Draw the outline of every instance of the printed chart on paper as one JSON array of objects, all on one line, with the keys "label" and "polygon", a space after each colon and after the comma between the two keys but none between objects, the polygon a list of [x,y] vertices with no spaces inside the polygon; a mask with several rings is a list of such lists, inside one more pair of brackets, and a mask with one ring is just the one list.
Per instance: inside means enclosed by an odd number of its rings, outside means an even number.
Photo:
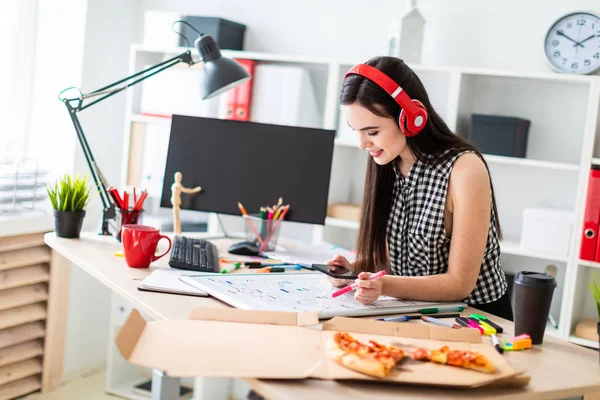
[{"label": "printed chart on paper", "polygon": [[320,318],[330,318],[334,316],[351,316],[374,315],[415,312],[421,309],[439,306],[467,306],[462,303],[443,303],[408,301],[382,296],[374,303],[365,306],[354,299],[354,291],[336,298],[330,296],[339,288],[333,288],[322,274],[303,273],[301,274],[286,273],[282,274],[246,274],[188,276],[180,277],[183,281],[237,308],[246,309],[280,311],[320,311]]}]

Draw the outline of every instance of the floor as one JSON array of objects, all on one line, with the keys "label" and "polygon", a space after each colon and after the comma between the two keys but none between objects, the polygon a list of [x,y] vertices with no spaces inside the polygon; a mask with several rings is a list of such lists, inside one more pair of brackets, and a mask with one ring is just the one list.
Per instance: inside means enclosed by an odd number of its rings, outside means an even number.
[{"label": "floor", "polygon": [[[53,392],[44,394],[38,393],[30,395],[20,398],[20,400],[111,400],[118,400],[123,398],[104,393],[105,379],[105,375],[103,371],[70,383],[64,384],[59,388]],[[249,388],[243,381],[238,380],[234,380],[232,400],[239,400],[246,399]]]},{"label": "floor", "polygon": [[39,393],[30,395],[22,398],[22,400],[80,400],[84,399],[89,400],[117,400],[121,398],[113,396],[104,393],[104,387],[105,381],[104,372],[100,372],[85,378],[63,385],[58,389],[50,393],[42,394]]}]

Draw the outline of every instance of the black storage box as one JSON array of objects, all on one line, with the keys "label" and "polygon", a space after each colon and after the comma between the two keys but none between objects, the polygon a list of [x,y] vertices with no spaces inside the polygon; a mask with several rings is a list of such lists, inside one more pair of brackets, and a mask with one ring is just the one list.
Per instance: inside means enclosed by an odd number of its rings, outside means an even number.
[{"label": "black storage box", "polygon": [[524,158],[526,154],[527,143],[530,121],[514,117],[477,114],[472,114],[470,123],[469,134],[469,141],[479,149],[483,153],[505,156],[520,157]]},{"label": "black storage box", "polygon": [[[244,41],[246,26],[232,21],[216,17],[188,16],[184,16],[183,20],[191,25],[201,33],[210,35],[214,37],[220,49],[240,50],[244,50]],[[182,34],[190,41],[189,46],[193,46],[194,42],[198,36],[190,27],[184,24],[180,24]],[[180,36],[179,45],[185,47],[189,45]]]}]

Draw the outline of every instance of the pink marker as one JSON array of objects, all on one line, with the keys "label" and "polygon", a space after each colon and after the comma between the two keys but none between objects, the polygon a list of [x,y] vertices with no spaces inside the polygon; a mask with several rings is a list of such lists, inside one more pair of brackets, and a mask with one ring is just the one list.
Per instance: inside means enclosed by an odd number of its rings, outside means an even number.
[{"label": "pink marker", "polygon": [[[356,289],[359,285],[356,283],[354,283],[350,285],[333,293],[332,292],[332,297],[335,298]],[[383,270],[376,273],[372,274],[371,274],[367,280],[379,279],[380,278],[386,274],[386,270]]]},{"label": "pink marker", "polygon": [[478,329],[482,335],[484,334],[484,330],[478,323],[474,321],[470,318],[468,320],[468,325],[472,328]]}]

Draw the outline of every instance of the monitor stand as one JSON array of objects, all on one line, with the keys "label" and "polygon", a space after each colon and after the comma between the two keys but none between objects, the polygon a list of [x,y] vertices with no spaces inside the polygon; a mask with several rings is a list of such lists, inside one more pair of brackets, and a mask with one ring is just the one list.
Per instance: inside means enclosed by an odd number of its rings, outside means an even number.
[{"label": "monitor stand", "polygon": [[221,219],[220,214],[216,213],[214,213],[218,221],[220,227],[222,231],[222,234],[214,236],[207,237],[203,238],[207,240],[216,239],[230,238],[233,239],[245,239],[246,237],[247,236],[236,234],[232,235],[228,233]]}]

